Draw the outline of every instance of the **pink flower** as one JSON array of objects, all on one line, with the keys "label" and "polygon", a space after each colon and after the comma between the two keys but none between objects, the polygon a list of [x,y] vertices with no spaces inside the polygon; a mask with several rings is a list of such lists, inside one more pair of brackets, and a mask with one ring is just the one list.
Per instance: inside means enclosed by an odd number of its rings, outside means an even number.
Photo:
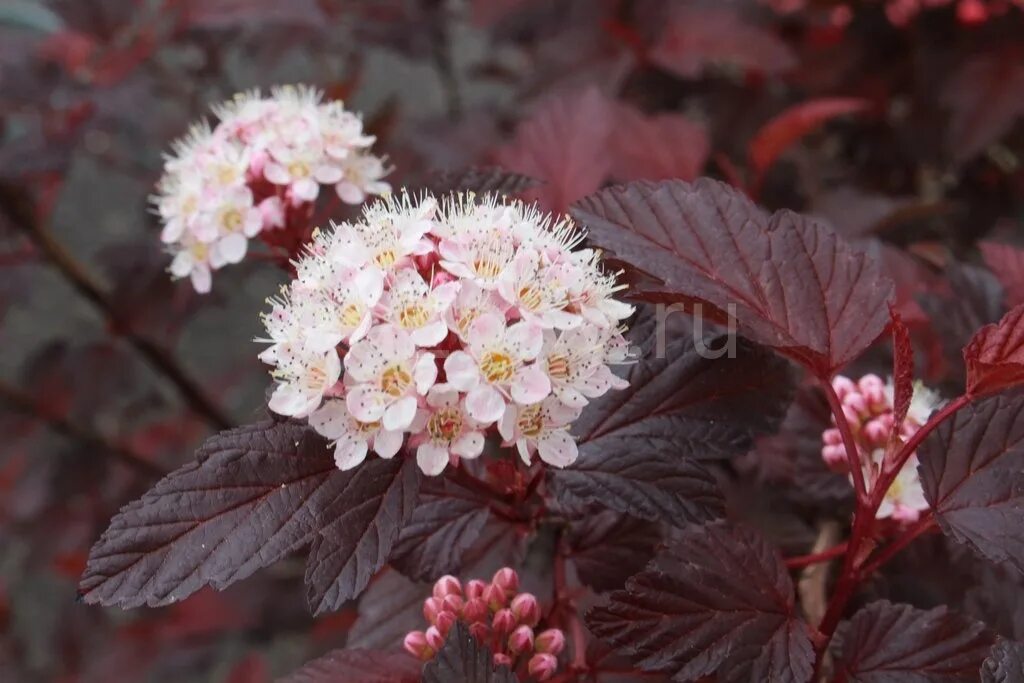
[{"label": "pink flower", "polygon": [[406,269],[397,273],[382,304],[384,311],[382,317],[386,320],[409,333],[416,346],[427,347],[438,344],[444,340],[448,333],[448,327],[444,319],[445,314],[456,297],[460,286],[458,282],[450,282],[431,288],[416,270]]},{"label": "pink flower", "polygon": [[497,290],[504,299],[517,310],[521,318],[546,329],[568,329],[579,326],[583,320],[579,316],[566,310],[569,303],[569,284],[578,279],[579,275],[570,262],[550,263],[537,250],[524,248],[515,257],[498,279]]},{"label": "pink flower", "polygon": [[391,191],[390,184],[381,180],[389,172],[381,159],[371,155],[355,155],[347,157],[343,163],[336,178],[335,190],[340,199],[349,204],[360,204],[370,195],[381,195]]},{"label": "pink flower", "polygon": [[452,455],[470,459],[478,457],[483,451],[484,437],[479,425],[466,411],[457,391],[442,385],[437,385],[428,392],[426,400],[427,407],[417,416],[414,430],[420,442],[416,452],[417,464],[426,475],[435,476],[441,473],[450,461]]},{"label": "pink flower", "polygon": [[507,399],[523,405],[538,403],[551,393],[551,382],[539,366],[526,364],[536,358],[543,346],[543,331],[538,327],[524,321],[507,326],[504,320],[495,315],[486,315],[478,318],[470,328],[468,351],[455,351],[446,360],[444,366],[448,383],[461,391],[468,392],[466,404],[469,414],[479,422],[489,424],[498,421],[504,413]]},{"label": "pink flower", "polygon": [[305,144],[289,145],[280,145],[271,149],[271,156],[263,167],[264,176],[270,182],[287,188],[288,193],[293,202],[312,201],[318,197],[320,182],[328,183],[335,182],[341,171],[334,165],[324,162],[322,151],[319,145],[310,140]]},{"label": "pink flower", "polygon": [[540,403],[526,406],[508,405],[499,425],[499,432],[506,441],[515,444],[521,458],[527,465],[531,465],[532,455],[535,451],[545,463],[558,467],[565,467],[575,462],[578,456],[578,446],[568,430],[569,426],[579,415],[579,410],[565,405],[552,396]]},{"label": "pink flower", "polygon": [[211,257],[209,245],[191,237],[182,240],[170,266],[170,272],[176,278],[189,277],[195,290],[200,293],[209,292],[211,287]]},{"label": "pink flower", "polygon": [[353,345],[345,356],[346,382],[349,388],[346,398],[348,409],[358,421],[370,423],[380,421],[386,430],[406,430],[416,416],[418,401],[416,396],[425,395],[436,380],[437,370],[433,353],[417,353],[415,344],[407,333],[391,325],[381,325],[371,329],[366,338]]},{"label": "pink flower", "polygon": [[383,429],[378,422],[370,423],[360,422],[352,416],[343,400],[329,400],[309,416],[309,423],[318,433],[334,442],[336,464],[340,470],[349,470],[362,463],[370,448],[382,458],[391,458],[398,452],[402,445],[404,438],[403,431],[390,431]]},{"label": "pink flower", "polygon": [[321,353],[290,352],[277,354],[277,374],[279,382],[269,401],[269,408],[280,415],[294,417],[306,417],[319,406],[324,394],[338,382],[341,372],[341,363],[334,349]]},{"label": "pink flower", "polygon": [[538,364],[543,368],[551,382],[553,394],[569,406],[581,408],[591,399],[602,396],[610,389],[622,389],[628,386],[628,382],[616,376],[608,366],[606,356],[612,334],[608,329],[588,324],[578,328],[564,331],[559,336],[550,331],[545,333],[545,343]]}]

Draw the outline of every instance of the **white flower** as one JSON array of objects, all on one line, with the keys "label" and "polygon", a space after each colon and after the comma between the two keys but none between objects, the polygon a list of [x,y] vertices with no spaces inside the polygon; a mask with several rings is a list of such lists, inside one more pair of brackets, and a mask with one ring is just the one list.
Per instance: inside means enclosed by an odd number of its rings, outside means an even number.
[{"label": "white flower", "polygon": [[[921,512],[926,510],[930,507],[925,497],[918,473],[918,460],[916,456],[911,456],[897,475],[887,491],[875,516],[880,519],[889,518],[905,523],[912,523],[918,520]],[[872,460],[876,467],[881,465],[884,452],[883,448],[872,452]]]},{"label": "white flower", "polygon": [[443,471],[453,455],[465,458],[476,458],[482,453],[485,440],[480,425],[467,413],[458,392],[446,385],[436,385],[427,393],[425,409],[418,414],[414,428],[420,442],[416,450],[417,464],[426,475],[435,476]]},{"label": "white flower", "polygon": [[324,161],[322,148],[316,140],[308,140],[292,145],[281,144],[270,149],[270,158],[263,167],[263,173],[266,179],[272,183],[286,187],[289,195],[294,202],[315,200],[319,193],[319,183],[331,183],[339,173],[335,166]]},{"label": "white flower", "polygon": [[430,353],[418,353],[411,337],[402,330],[390,325],[381,325],[371,329],[366,338],[353,345],[345,357],[346,383],[349,388],[345,402],[352,415],[362,422],[381,421],[384,428],[391,431],[407,429],[415,417],[418,404],[417,396],[425,395],[436,379],[437,369],[434,356]]},{"label": "white flower", "polygon": [[572,254],[577,263],[579,276],[571,283],[569,296],[573,303],[571,307],[578,311],[581,316],[591,323],[603,327],[614,327],[633,313],[634,307],[614,299],[615,294],[623,289],[624,285],[617,284],[615,275],[604,273],[601,269],[599,252],[592,250],[582,250]]},{"label": "white flower", "polygon": [[382,304],[384,312],[382,317],[392,324],[408,332],[416,345],[422,347],[428,347],[438,344],[444,340],[448,333],[448,327],[444,319],[444,315],[456,297],[459,287],[459,282],[448,282],[433,288],[429,287],[416,270],[406,269],[397,273]]},{"label": "white flower", "polygon": [[293,417],[306,417],[319,406],[325,393],[337,383],[341,374],[341,363],[336,351],[332,349],[324,353],[307,353],[291,348],[283,354],[279,348],[277,355],[277,367],[274,374],[279,383],[268,402],[270,409],[281,415]]},{"label": "white flower", "polygon": [[382,296],[384,284],[381,272],[373,267],[359,270],[342,269],[325,280],[321,288],[310,288],[306,296],[316,303],[305,307],[306,342],[310,348],[320,350],[332,348],[343,342],[356,343],[366,335],[373,322],[372,310]]},{"label": "white flower", "polygon": [[[628,387],[628,382],[616,376],[607,365],[609,348],[618,348],[618,344],[612,344],[609,329],[586,325],[580,328],[564,331],[557,335],[552,331],[546,331],[544,348],[539,362],[550,379],[553,393],[565,404],[578,408],[585,406],[589,399],[600,397],[610,389],[622,389]],[[616,357],[615,362],[620,363],[626,360]]]},{"label": "white flower", "polygon": [[460,288],[454,301],[447,311],[445,316],[449,329],[457,334],[463,342],[468,341],[470,327],[481,315],[494,314],[505,318],[505,313],[508,306],[496,292],[484,289],[472,281],[462,280],[460,284]]},{"label": "white flower", "polygon": [[391,185],[381,180],[388,172],[383,160],[376,156],[364,154],[352,154],[343,160],[338,173],[334,179],[326,182],[334,182],[337,195],[343,201],[349,204],[360,204],[370,195],[382,195],[391,191]]},{"label": "white flower", "polygon": [[479,317],[470,327],[468,351],[455,351],[445,361],[444,366],[448,383],[461,391],[467,392],[466,405],[469,414],[477,421],[488,424],[495,422],[503,416],[507,399],[525,405],[538,403],[551,393],[551,382],[539,366],[526,364],[536,358],[543,346],[543,330],[525,321],[506,326],[505,319],[490,314]]},{"label": "white flower", "polygon": [[425,200],[412,209],[406,196],[402,201],[386,200],[377,202],[364,212],[363,220],[357,223],[345,223],[335,226],[335,232],[327,256],[336,262],[353,266],[361,266],[371,263],[388,272],[407,264],[408,257],[429,253],[433,247],[424,237],[432,228],[436,204],[433,199]]},{"label": "white flower", "polygon": [[211,285],[211,274],[210,249],[208,245],[193,238],[187,238],[180,243],[180,249],[176,251],[169,269],[172,275],[176,278],[190,277],[194,289],[200,293],[206,293],[210,291]]},{"label": "white flower", "polygon": [[348,410],[343,400],[327,400],[323,406],[310,415],[309,423],[318,433],[334,442],[336,464],[340,470],[349,470],[362,463],[370,448],[382,458],[391,458],[399,451],[403,443],[404,435],[402,431],[390,431],[383,429],[379,422],[365,423],[355,419]]},{"label": "white flower", "polygon": [[536,452],[545,463],[561,468],[572,464],[578,458],[578,446],[568,430],[569,426],[580,415],[580,410],[565,405],[552,396],[539,403],[527,406],[508,405],[499,425],[499,432],[507,442],[514,443],[523,461],[530,466],[532,454]]},{"label": "white flower", "polygon": [[522,248],[498,279],[498,292],[510,304],[515,306],[521,317],[546,329],[554,328],[567,329],[578,326],[582,321],[581,317],[565,310],[569,303],[569,287],[579,276],[575,267],[569,262],[550,263],[537,249]]}]

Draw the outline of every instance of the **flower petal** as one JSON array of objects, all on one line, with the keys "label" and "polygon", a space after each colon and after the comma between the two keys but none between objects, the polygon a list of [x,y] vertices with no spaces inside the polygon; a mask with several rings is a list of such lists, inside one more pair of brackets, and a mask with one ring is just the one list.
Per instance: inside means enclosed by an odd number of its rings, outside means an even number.
[{"label": "flower petal", "polygon": [[575,462],[578,456],[578,448],[576,442],[566,430],[554,430],[543,435],[538,441],[537,447],[540,458],[545,462],[559,468],[565,467]]},{"label": "flower petal", "polygon": [[549,378],[537,365],[520,368],[516,373],[510,387],[510,393],[515,401],[523,405],[529,405],[540,402],[551,393],[551,384]]},{"label": "flower petal", "polygon": [[401,448],[404,438],[404,433],[399,431],[392,431],[382,430],[374,437],[373,450],[381,457],[387,459],[392,458]]},{"label": "flower petal", "polygon": [[397,401],[388,406],[383,414],[382,425],[385,430],[392,431],[401,431],[406,429],[412,422],[416,414],[417,402],[414,397],[408,396]]},{"label": "flower petal", "polygon": [[435,383],[438,372],[434,354],[430,353],[424,353],[418,358],[414,367],[413,376],[416,387],[416,392],[424,396]]},{"label": "flower petal", "polygon": [[346,397],[346,404],[350,412],[357,420],[367,423],[376,422],[383,417],[386,405],[387,395],[380,391],[367,385],[359,385],[351,390]]},{"label": "flower petal", "polygon": [[317,433],[332,441],[338,439],[350,432],[350,422],[352,418],[344,402],[340,400],[329,400],[321,407],[312,413],[309,417],[309,423]]},{"label": "flower petal", "polygon": [[480,385],[469,392],[466,398],[466,410],[470,417],[483,424],[490,424],[500,419],[504,413],[505,407],[505,400],[497,390],[489,385]]},{"label": "flower petal", "polygon": [[485,441],[483,435],[479,432],[470,432],[464,434],[453,442],[451,446],[451,452],[461,457],[470,459],[478,457],[483,451]]},{"label": "flower petal", "polygon": [[463,351],[456,351],[446,358],[444,364],[447,383],[461,391],[470,391],[478,385],[480,378],[479,369],[471,356]]},{"label": "flower petal", "polygon": [[448,450],[440,446],[430,443],[425,443],[418,446],[416,458],[418,466],[427,476],[436,476],[440,474],[448,464],[450,459]]},{"label": "flower petal", "polygon": [[336,445],[334,457],[335,463],[340,470],[344,471],[349,470],[359,465],[365,460],[368,450],[366,439],[354,439],[352,440],[339,440]]}]

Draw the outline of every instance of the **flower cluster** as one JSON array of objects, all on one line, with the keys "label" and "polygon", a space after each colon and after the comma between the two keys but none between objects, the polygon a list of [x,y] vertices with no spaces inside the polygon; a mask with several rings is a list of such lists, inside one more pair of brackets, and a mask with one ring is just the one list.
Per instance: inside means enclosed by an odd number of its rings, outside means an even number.
[{"label": "flower cluster", "polygon": [[286,227],[291,216],[307,218],[322,185],[333,185],[340,199],[358,205],[369,195],[389,191],[389,185],[381,180],[387,170],[382,159],[368,152],[375,138],[364,134],[362,120],[337,101],[321,102],[321,92],[301,86],[275,88],[269,98],[254,92],[237,95],[234,99],[213,109],[220,122],[212,129],[206,121],[194,126],[186,137],[175,142],[153,200],[163,226],[161,238],[174,255],[169,271],[177,278],[190,277],[197,292],[210,291],[211,271],[241,260],[246,253],[249,240],[262,232]]},{"label": "flower cluster", "polygon": [[[866,481],[871,482],[875,480],[894,429],[899,429],[899,437],[904,440],[917,432],[940,402],[935,393],[919,384],[915,385],[912,399],[907,416],[901,425],[896,426],[893,405],[893,385],[870,373],[855,381],[843,376],[837,376],[832,383],[857,446]],[[880,518],[890,518],[902,522],[912,522],[918,519],[920,512],[928,508],[917,471],[917,456],[911,455],[887,492],[876,514]],[[840,430],[833,427],[824,431],[822,456],[832,469],[848,473],[848,464]]]},{"label": "flower cluster", "polygon": [[576,460],[577,446],[567,430],[589,400],[626,385],[608,366],[628,360],[620,323],[633,308],[615,300],[616,277],[601,270],[598,253],[588,249],[573,250],[582,238],[571,221],[556,219],[520,202],[486,198],[478,204],[471,195],[451,195],[441,204],[429,195],[415,200],[404,194],[367,205],[359,222],[338,224],[332,231],[316,233],[304,256],[295,263],[296,276],[264,316],[269,346],[259,357],[272,366],[277,385],[268,404],[276,414],[307,419],[319,433],[335,442],[335,458],[341,470],[358,466],[370,450],[387,459],[397,454],[407,437],[423,472],[437,476],[454,459],[480,456],[488,431],[496,431],[529,463],[533,455],[560,468]]},{"label": "flower cluster", "polygon": [[514,670],[525,662],[525,672],[538,681],[548,680],[558,668],[557,658],[565,646],[565,637],[560,629],[549,629],[535,633],[541,617],[538,601],[532,594],[518,592],[519,580],[515,571],[507,567],[497,571],[490,583],[471,579],[464,588],[456,577],[444,576],[435,583],[431,597],[424,602],[423,613],[430,626],[424,631],[413,631],[407,634],[404,641],[405,650],[424,661],[432,659],[444,644],[449,631],[457,621],[462,621],[476,640],[492,649],[494,666],[504,665]]}]

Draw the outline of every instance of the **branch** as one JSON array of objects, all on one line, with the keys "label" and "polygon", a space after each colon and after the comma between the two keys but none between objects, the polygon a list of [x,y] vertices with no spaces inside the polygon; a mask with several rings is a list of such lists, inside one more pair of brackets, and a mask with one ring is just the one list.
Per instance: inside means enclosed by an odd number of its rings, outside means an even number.
[{"label": "branch", "polygon": [[133,346],[154,369],[170,381],[190,408],[218,430],[232,427],[232,421],[185,372],[170,353],[162,347],[125,327],[119,317],[112,301],[103,288],[77,259],[54,238],[52,234],[36,221],[30,200],[10,186],[0,186],[0,206],[13,225],[25,232],[37,249],[49,259],[78,293],[87,300],[106,318],[108,325]]},{"label": "branch", "polygon": [[843,556],[846,552],[848,544],[846,541],[826,550],[805,555],[792,557],[785,560],[786,568],[793,569],[798,569],[807,567],[834,559]]},{"label": "branch", "polygon": [[85,446],[96,449],[101,453],[113,457],[123,464],[148,477],[162,477],[168,472],[126,447],[111,440],[83,426],[78,425],[48,409],[34,397],[0,381],[0,401],[16,411],[44,423],[56,432]]},{"label": "branch", "polygon": [[917,538],[922,535],[931,531],[937,527],[932,511],[928,510],[912,525],[905,530],[902,535],[881,551],[871,562],[866,564],[860,571],[860,575],[863,579],[874,573]]},{"label": "branch", "polygon": [[822,380],[822,384],[837,426],[842,437],[848,464],[851,470],[858,501],[863,501],[867,495],[863,469],[858,448],[855,442],[851,429],[843,411],[839,398],[830,381]]}]

